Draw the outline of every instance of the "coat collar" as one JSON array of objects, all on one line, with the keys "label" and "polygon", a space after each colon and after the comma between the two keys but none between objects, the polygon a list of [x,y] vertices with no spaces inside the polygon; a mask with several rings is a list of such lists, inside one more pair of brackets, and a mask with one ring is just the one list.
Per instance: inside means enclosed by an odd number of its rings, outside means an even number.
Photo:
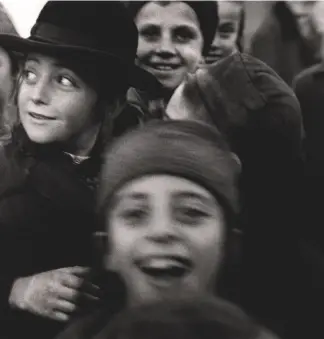
[{"label": "coat collar", "polygon": [[13,147],[18,154],[18,159],[29,159],[29,163],[43,163],[52,168],[63,172],[70,173],[75,177],[82,181],[87,186],[91,188],[95,188],[97,183],[97,179],[101,166],[104,147],[105,144],[100,133],[88,159],[79,164],[74,163],[72,158],[64,152],[60,145],[54,144],[49,144],[43,145],[32,142],[28,137],[22,126],[21,125],[16,127],[13,133],[13,140],[12,138]]}]

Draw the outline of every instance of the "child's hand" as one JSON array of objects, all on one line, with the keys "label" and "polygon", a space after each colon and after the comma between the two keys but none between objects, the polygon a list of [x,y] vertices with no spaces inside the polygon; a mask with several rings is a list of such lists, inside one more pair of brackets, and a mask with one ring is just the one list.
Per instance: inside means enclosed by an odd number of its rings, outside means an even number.
[{"label": "child's hand", "polygon": [[89,271],[89,268],[81,267],[69,267],[41,273],[30,277],[25,277],[19,278],[14,282],[9,301],[10,305],[19,309],[56,320],[61,321],[67,321],[70,317],[77,309],[77,303],[81,297],[91,300],[98,300],[98,296],[99,288],[96,286],[86,281],[85,277]]}]

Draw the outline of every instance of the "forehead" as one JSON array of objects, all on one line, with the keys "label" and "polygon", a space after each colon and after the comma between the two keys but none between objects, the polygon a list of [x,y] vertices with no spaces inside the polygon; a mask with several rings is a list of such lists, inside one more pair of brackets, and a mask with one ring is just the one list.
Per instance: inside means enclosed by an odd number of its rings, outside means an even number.
[{"label": "forehead", "polygon": [[30,61],[33,60],[42,65],[46,65],[46,70],[54,70],[62,68],[67,69],[73,72],[77,76],[86,84],[93,87],[97,88],[100,80],[98,76],[100,74],[100,70],[97,66],[93,64],[85,63],[82,59],[76,60],[72,57],[58,57],[50,55],[43,54],[37,53],[30,53],[26,55],[26,61]]},{"label": "forehead", "polygon": [[54,56],[38,53],[28,53],[26,56],[26,61],[33,60],[39,63],[42,63],[53,66],[58,66],[62,67],[71,68],[76,67],[76,63],[71,60],[72,59],[64,58],[59,58]]},{"label": "forehead", "polygon": [[201,197],[207,199],[213,199],[211,193],[201,186],[192,181],[183,178],[170,175],[148,175],[134,180],[130,182],[125,185],[118,191],[117,195],[119,198],[132,196],[136,197],[153,196],[169,196],[176,195],[180,193],[186,193],[182,195],[184,195]]},{"label": "forehead", "polygon": [[220,20],[236,20],[240,18],[241,12],[243,7],[241,6],[243,5],[236,1],[218,1],[218,11]]},{"label": "forehead", "polygon": [[152,23],[161,25],[164,24],[181,24],[186,23],[191,25],[200,26],[196,14],[192,8],[187,4],[183,2],[178,1],[174,2],[163,3],[163,2],[154,1],[148,3],[141,8],[136,17],[135,20],[137,24]]}]

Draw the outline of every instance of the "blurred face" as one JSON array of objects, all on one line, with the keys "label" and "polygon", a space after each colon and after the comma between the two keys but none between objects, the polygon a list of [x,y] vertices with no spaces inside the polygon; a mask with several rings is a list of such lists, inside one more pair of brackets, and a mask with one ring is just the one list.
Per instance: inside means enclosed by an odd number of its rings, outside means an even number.
[{"label": "blurred face", "polygon": [[167,89],[174,90],[181,82],[189,71],[194,73],[202,57],[203,39],[198,20],[196,15],[192,8],[183,2],[171,2],[167,5],[156,2],[150,2],[141,8],[135,19],[139,32],[139,43],[137,53],[139,65],[154,74],[158,79]]},{"label": "blurred face", "polygon": [[13,82],[12,67],[10,58],[8,54],[4,49],[0,47],[0,72],[1,94],[1,100],[2,98],[4,104],[6,104],[7,103],[12,91],[13,87]]},{"label": "blurred face", "polygon": [[242,8],[242,4],[236,2],[224,1],[218,1],[219,17],[219,25],[216,33],[210,50],[207,57],[205,59],[206,63],[210,64],[220,59],[229,55],[233,52],[237,50],[237,41],[239,32]]},{"label": "blurred face", "polygon": [[314,22],[314,27],[319,34],[323,36],[324,34],[324,2],[320,1],[318,2],[316,2],[316,8],[315,5],[313,10],[312,17],[312,18]]},{"label": "blurred face", "polygon": [[93,127],[95,119],[95,107],[97,100],[97,95],[95,90],[86,83],[73,71],[65,65],[63,61],[55,58],[39,54],[30,54],[25,64],[22,81],[19,91],[18,100],[19,113],[21,122],[29,137],[34,142],[43,144],[54,142],[67,142],[72,139],[77,138]]},{"label": "blurred face", "polygon": [[159,299],[176,297],[202,293],[212,290],[214,286],[216,273],[223,254],[224,230],[224,218],[222,209],[216,200],[206,189],[186,179],[165,175],[144,176],[127,184],[117,193],[107,221],[109,225],[110,255],[106,262],[107,266],[118,271],[126,283],[129,300],[131,304]]},{"label": "blurred face", "polygon": [[310,30],[311,20],[313,10],[316,3],[316,1],[286,1],[287,6],[288,6],[295,17],[296,17],[298,25],[302,34],[306,36],[307,36]]}]

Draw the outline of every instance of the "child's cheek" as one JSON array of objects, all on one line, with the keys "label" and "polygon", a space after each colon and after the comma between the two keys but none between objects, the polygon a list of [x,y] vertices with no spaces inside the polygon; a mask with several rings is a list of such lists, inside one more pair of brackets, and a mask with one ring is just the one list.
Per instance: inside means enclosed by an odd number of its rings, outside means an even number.
[{"label": "child's cheek", "polygon": [[187,69],[188,73],[194,73],[198,68],[203,59],[202,55],[201,50],[198,49],[197,46],[185,46],[183,50],[183,56],[185,56],[186,66],[187,64]]}]

